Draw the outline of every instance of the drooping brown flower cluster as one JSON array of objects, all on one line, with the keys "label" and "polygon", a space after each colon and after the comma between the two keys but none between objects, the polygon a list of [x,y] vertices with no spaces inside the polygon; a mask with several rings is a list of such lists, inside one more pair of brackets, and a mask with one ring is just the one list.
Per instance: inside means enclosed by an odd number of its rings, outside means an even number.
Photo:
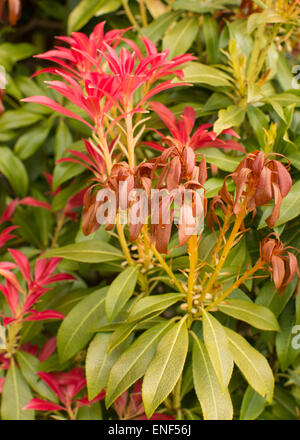
[{"label": "drooping brown flower cluster", "polygon": [[[199,198],[197,191],[203,187],[207,177],[206,163],[204,159],[197,165],[194,151],[189,147],[185,147],[179,150],[173,146],[163,151],[162,156],[141,163],[133,171],[125,161],[113,165],[110,175],[102,185],[102,189],[109,189],[115,196],[116,206],[125,211],[129,209],[130,213],[136,209],[140,209],[144,206],[141,202],[139,193],[135,194],[135,190],[144,190],[147,208],[144,216],[139,212],[139,221],[130,221],[131,217],[129,213],[129,235],[130,241],[136,240],[140,233],[144,223],[148,223],[146,219],[151,218],[151,228],[152,238],[160,252],[167,253],[168,246],[176,212],[176,203],[186,208],[179,213],[178,229],[179,245],[186,243],[191,234],[186,230],[196,216],[204,216],[203,211],[199,212],[199,204],[196,203]],[[97,222],[97,211],[102,204],[106,203],[108,199],[97,200],[96,193],[92,193],[93,187],[85,193],[83,217],[83,230],[86,235],[94,231],[100,226]],[[107,218],[106,229],[112,229],[115,223],[115,214]],[[184,203],[185,190],[189,190],[191,198],[190,203]],[[206,206],[204,197],[200,205],[205,212]],[[154,201],[155,197],[159,197],[156,204]],[[159,191],[152,194],[151,189]],[[187,212],[190,206],[191,212]]]},{"label": "drooping brown flower cluster", "polygon": [[234,214],[238,214],[243,207],[247,213],[252,212],[255,214],[257,207],[265,206],[274,200],[274,206],[270,215],[265,221],[270,228],[274,227],[279,217],[282,200],[288,193],[292,185],[292,180],[287,168],[282,163],[277,160],[271,159],[263,152],[259,151],[255,151],[245,157],[234,172],[230,175],[235,184],[236,188],[235,198],[227,191],[226,178],[223,187],[218,196],[218,200],[232,206]]},{"label": "drooping brown flower cluster", "polygon": [[10,24],[14,26],[16,24],[20,17],[21,13],[21,0],[0,0],[0,21],[2,21],[4,16],[4,14],[5,4],[8,3],[8,17]]},{"label": "drooping brown flower cluster", "polygon": [[268,264],[275,285],[278,290],[279,288],[279,293],[282,293],[289,283],[293,280],[295,276],[298,271],[298,265],[296,256],[287,249],[293,249],[290,247],[285,247],[276,233],[272,233],[264,239],[260,244],[260,255],[262,260]]}]

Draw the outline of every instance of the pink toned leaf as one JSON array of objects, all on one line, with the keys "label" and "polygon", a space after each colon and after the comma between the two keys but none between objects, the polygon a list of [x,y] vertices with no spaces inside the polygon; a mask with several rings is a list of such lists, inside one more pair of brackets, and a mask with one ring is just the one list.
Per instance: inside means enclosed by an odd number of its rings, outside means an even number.
[{"label": "pink toned leaf", "polygon": [[66,116],[77,120],[83,123],[89,127],[94,131],[94,127],[89,123],[79,116],[77,115],[73,112],[65,108],[50,98],[43,96],[31,96],[33,97],[21,99],[24,102],[29,102],[44,105],[47,107],[51,108],[53,110]]}]

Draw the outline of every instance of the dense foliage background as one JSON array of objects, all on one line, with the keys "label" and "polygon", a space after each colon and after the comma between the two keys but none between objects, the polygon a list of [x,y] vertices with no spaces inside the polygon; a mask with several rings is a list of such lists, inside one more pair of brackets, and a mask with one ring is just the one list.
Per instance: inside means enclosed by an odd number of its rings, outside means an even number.
[{"label": "dense foliage background", "polygon": [[[170,58],[187,53],[195,55],[195,60],[183,66],[184,80],[194,85],[166,90],[152,99],[164,104],[178,117],[188,105],[195,110],[197,124],[212,123],[216,134],[232,127],[239,136],[238,141],[248,154],[257,150],[285,156],[282,162],[290,166],[293,185],[283,202],[274,230],[286,246],[300,248],[300,185],[299,181],[300,159],[300,6],[298,0],[211,0],[129,0],[33,0],[0,1],[1,26],[0,33],[0,65],[6,78],[5,90],[0,91],[0,224],[1,262],[16,262],[20,270],[0,264],[0,274],[5,278],[12,269],[22,287],[32,282],[26,258],[8,252],[8,248],[17,249],[29,259],[32,272],[45,250],[47,257],[63,257],[58,264],[58,273],[73,275],[51,280],[54,287],[43,294],[35,305],[36,313],[55,310],[59,315],[39,315],[41,320],[24,321],[14,335],[7,333],[8,320],[0,325],[1,418],[6,419],[60,418],[95,419],[145,417],[139,381],[155,352],[148,353],[140,373],[122,369],[118,379],[115,367],[109,398],[110,404],[121,394],[112,406],[106,408],[102,391],[106,387],[110,373],[123,353],[133,348],[132,359],[136,359],[150,338],[138,339],[157,325],[163,333],[179,309],[175,293],[162,305],[152,304],[150,312],[141,314],[143,321],[127,320],[128,308],[111,312],[112,322],[105,315],[105,296],[114,279],[113,291],[119,300],[123,295],[130,297],[137,279],[135,268],[131,269],[130,280],[135,283],[124,293],[124,279],[116,278],[125,267],[118,237],[115,232],[101,228],[87,236],[83,234],[81,220],[83,196],[92,174],[79,163],[57,160],[73,156],[68,150],[85,152],[84,141],[92,134],[86,125],[39,104],[20,102],[23,97],[46,95],[83,118],[83,112],[44,83],[54,77],[46,72],[32,77],[36,71],[51,65],[47,60],[32,57],[55,47],[55,36],[79,31],[89,35],[100,21],[106,20],[105,30],[131,28],[125,35],[142,48],[140,36],[148,36],[160,51],[170,48]],[[267,313],[255,308],[244,311],[245,316],[219,311],[213,314],[222,325],[238,332],[269,361],[275,380],[274,398],[270,397],[262,359],[257,357],[257,371],[248,365],[235,367],[229,386],[235,419],[299,419],[300,401],[300,344],[292,341],[299,333],[300,317],[300,296],[296,295],[298,275],[279,293],[273,282],[262,272],[259,277],[250,278],[235,291],[232,298],[267,308]],[[181,377],[175,388],[157,397],[158,404],[146,408],[148,417],[155,411],[156,417],[191,419],[213,418],[209,402],[200,394],[207,384],[200,367],[198,384],[193,384],[191,347]],[[251,214],[246,219],[244,236],[233,248],[223,269],[222,286],[230,283],[231,276],[255,263],[259,255],[259,244],[271,231],[265,221],[273,208],[262,205],[252,221]],[[164,266],[165,260],[180,282],[184,281],[189,262],[186,246],[177,248],[175,233],[169,244],[169,253],[150,267],[150,290],[154,296],[177,291]],[[209,168],[205,189],[209,204],[222,187],[225,176],[234,171],[244,156],[243,152],[232,149],[201,148]],[[214,234],[206,225],[198,252],[198,261],[210,261],[216,239]],[[69,375],[56,375],[63,396],[67,385],[72,399],[79,399],[72,408],[70,401],[64,403],[50,374],[71,371]],[[46,412],[22,409],[34,397],[52,402]],[[47,286],[55,266],[47,272],[44,266],[36,269],[36,284]],[[153,157],[157,152],[140,143],[136,149],[137,163]],[[166,132],[166,127],[155,112],[151,112],[145,126]],[[1,296],[1,316],[9,318],[14,307],[5,294]],[[194,378],[196,357],[206,359],[208,371],[210,362],[201,344],[194,349]],[[145,130],[143,140],[160,142],[157,133]],[[202,339],[202,329],[199,320],[193,334]],[[128,244],[132,257],[137,259],[135,246]],[[99,398],[88,406],[87,393],[90,400]],[[59,407],[55,392],[64,406]],[[70,250],[64,246],[75,244]]]}]

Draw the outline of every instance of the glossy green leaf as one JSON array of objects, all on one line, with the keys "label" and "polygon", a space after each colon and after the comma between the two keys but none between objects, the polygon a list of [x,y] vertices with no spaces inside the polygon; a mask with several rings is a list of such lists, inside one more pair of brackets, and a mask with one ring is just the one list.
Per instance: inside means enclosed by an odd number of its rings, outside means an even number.
[{"label": "glossy green leaf", "polygon": [[220,53],[218,45],[219,45],[219,29],[218,25],[217,20],[213,18],[209,15],[204,15],[203,20],[203,32],[205,40],[206,45],[206,49],[208,64],[217,64],[219,61]]},{"label": "glossy green leaf", "polygon": [[208,85],[214,88],[216,87],[220,87],[224,86],[231,87],[230,77],[229,77],[224,73],[216,68],[203,64],[195,62],[190,62],[187,66],[183,68],[184,76],[184,80],[188,82],[196,83],[200,83]]},{"label": "glossy green leaf", "polygon": [[64,362],[69,359],[86,346],[86,345],[93,336],[91,331],[96,325],[100,325],[106,322],[104,307],[105,298],[108,288],[106,287],[95,291],[82,300],[74,306],[62,323],[58,331],[57,342],[58,352],[61,362]]},{"label": "glossy green leaf", "polygon": [[242,106],[236,105],[231,105],[224,109],[220,110],[218,113],[218,118],[216,122],[214,124],[214,131],[218,134],[219,134],[224,130],[233,127],[239,127],[242,122],[243,122],[245,115],[245,110]]},{"label": "glossy green leaf", "polygon": [[120,356],[125,347],[124,343],[120,345],[108,355],[108,347],[111,336],[111,333],[99,333],[95,335],[88,348],[85,367],[86,371],[87,385],[89,400],[93,400],[106,385],[112,367],[115,362]]},{"label": "glossy green leaf", "polygon": [[26,111],[27,110],[23,108],[16,110],[9,110],[4,113],[3,114],[0,119],[0,131],[5,130],[11,130],[24,127],[33,125],[35,123],[40,120],[43,116],[39,114]]},{"label": "glossy green leaf", "polygon": [[81,0],[80,2],[70,14],[68,18],[68,32],[69,34],[82,28],[97,12],[106,1],[107,4],[107,0]]},{"label": "glossy green leaf", "polygon": [[221,388],[209,356],[204,344],[195,336],[193,347],[193,374],[195,390],[202,409],[204,420],[231,420],[233,416],[233,409],[230,395],[227,388],[224,392]]},{"label": "glossy green leaf", "polygon": [[168,293],[170,294],[165,294],[146,297],[139,300],[134,305],[131,309],[129,314],[127,318],[128,321],[134,321],[139,320],[151,314],[164,311],[169,307],[182,299],[183,295],[179,293]]},{"label": "glossy green leaf", "polygon": [[296,279],[294,279],[285,289],[279,296],[278,291],[272,281],[265,282],[259,292],[259,294],[255,300],[256,304],[262,305],[266,307],[273,312],[273,313],[277,318],[283,310],[295,291],[296,283]]},{"label": "glossy green leaf", "polygon": [[270,403],[272,402],[274,387],[274,379],[272,371],[265,357],[255,349],[239,334],[229,329],[224,327],[229,343],[230,348],[234,361],[245,377],[249,384],[253,389]]},{"label": "glossy green leaf", "polygon": [[39,370],[39,365],[40,363],[37,357],[34,356],[29,353],[19,350],[16,355],[16,358],[20,367],[23,376],[26,380],[30,387],[43,398],[54,402],[58,403],[57,397],[49,387],[41,380],[37,374]]},{"label": "glossy green leaf", "polygon": [[48,135],[51,128],[53,122],[53,118],[48,118],[50,119],[44,120],[32,128],[28,129],[23,135],[19,137],[15,145],[14,150],[16,154],[20,159],[24,160],[30,157],[36,152],[38,148],[42,146]]},{"label": "glossy green leaf", "polygon": [[119,326],[111,336],[107,349],[108,354],[109,353],[113,350],[127,338],[133,331],[136,327],[136,323],[129,323],[125,322]]},{"label": "glossy green leaf", "polygon": [[280,216],[276,224],[277,227],[287,222],[296,217],[300,214],[300,181],[297,181],[292,187],[287,196],[283,199],[280,212]]},{"label": "glossy green leaf", "polygon": [[203,332],[204,342],[214,369],[222,390],[226,389],[229,383],[232,374],[233,366],[233,361],[225,331],[223,327],[216,318],[215,318],[209,313],[203,311]]},{"label": "glossy green leaf", "polygon": [[265,144],[265,133],[264,129],[268,131],[268,119],[266,115],[258,108],[254,106],[248,104],[247,109],[247,115],[249,119],[249,121],[254,131],[256,137],[258,141],[261,148],[264,148]]},{"label": "glossy green leaf", "polygon": [[26,169],[24,165],[21,161],[13,152],[10,148],[6,147],[0,147],[0,172],[6,177],[14,191],[17,196],[22,197],[26,195],[28,188],[29,183]]},{"label": "glossy green leaf", "polygon": [[113,366],[110,373],[106,390],[106,406],[109,407],[117,397],[121,394],[145,374],[147,368],[155,353],[158,342],[166,331],[174,325],[173,321],[166,321],[152,327],[137,338],[134,342],[119,358]]},{"label": "glossy green leaf", "polygon": [[196,37],[198,30],[198,21],[196,17],[194,18],[188,17],[182,19],[169,29],[165,35],[162,42],[163,50],[170,49],[169,57],[172,58],[176,56],[180,55],[184,53],[189,49]]},{"label": "glossy green leaf", "polygon": [[34,410],[23,410],[23,408],[33,397],[29,387],[22,375],[15,362],[13,358],[12,360],[4,383],[2,394],[1,405],[1,416],[2,420],[34,420]]},{"label": "glossy green leaf", "polygon": [[139,268],[137,266],[133,266],[127,268],[117,276],[111,284],[108,291],[105,302],[105,308],[106,314],[109,320],[112,320],[123,308],[133,293],[135,288],[139,272]]},{"label": "glossy green leaf", "polygon": [[62,118],[60,118],[59,121],[56,131],[55,136],[55,159],[58,160],[62,158],[63,154],[67,149],[71,148],[72,140],[72,136],[70,131],[68,127]]},{"label": "glossy green leaf", "polygon": [[236,169],[239,164],[241,160],[241,158],[232,157],[215,148],[208,148],[204,149],[204,147],[201,151],[201,152],[204,156],[207,162],[215,165],[220,168],[220,169],[225,171],[232,172]]},{"label": "glossy green leaf", "polygon": [[176,9],[186,10],[198,13],[207,13],[215,10],[222,9],[226,9],[226,5],[232,5],[239,6],[238,0],[204,0],[200,2],[199,0],[175,0],[172,6]]},{"label": "glossy green leaf", "polygon": [[228,299],[223,303],[218,305],[219,310],[228,315],[240,320],[244,321],[261,330],[278,331],[280,330],[279,325],[276,318],[272,312],[268,308],[254,304],[250,302],[238,299]]},{"label": "glossy green leaf", "polygon": [[295,319],[295,309],[294,304],[290,302],[285,309],[281,315],[279,319],[280,325],[280,332],[276,336],[275,343],[276,351],[278,358],[281,370],[286,371],[287,369],[297,357],[300,353],[300,349],[295,349],[292,344],[292,340],[294,336],[293,332],[293,328],[296,322]]},{"label": "glossy green leaf", "polygon": [[172,24],[173,24],[176,19],[179,15],[179,12],[170,11],[161,15],[156,19],[151,22],[148,26],[143,28],[140,32],[147,37],[152,41],[156,44],[161,38],[170,26]]},{"label": "glossy green leaf", "polygon": [[103,417],[101,408],[101,404],[100,402],[96,402],[88,406],[84,406],[79,408],[76,418],[78,420],[95,420],[100,421],[98,420],[103,420]]},{"label": "glossy green leaf", "polygon": [[160,341],[155,354],[148,367],[143,382],[142,393],[146,416],[150,418],[156,409],[168,396],[175,386],[182,372],[184,365],[188,349],[188,333],[185,319],[182,319],[167,332]]},{"label": "glossy green leaf", "polygon": [[252,388],[249,385],[244,395],[241,407],[240,414],[240,420],[253,420],[257,419],[264,409],[266,405],[266,400],[261,396]]},{"label": "glossy green leaf", "polygon": [[93,241],[87,240],[72,244],[59,248],[55,248],[50,250],[43,254],[43,258],[56,257],[61,257],[69,260],[88,263],[97,263],[108,262],[118,260],[122,260],[123,256],[120,251],[116,248],[107,243],[99,241]]}]

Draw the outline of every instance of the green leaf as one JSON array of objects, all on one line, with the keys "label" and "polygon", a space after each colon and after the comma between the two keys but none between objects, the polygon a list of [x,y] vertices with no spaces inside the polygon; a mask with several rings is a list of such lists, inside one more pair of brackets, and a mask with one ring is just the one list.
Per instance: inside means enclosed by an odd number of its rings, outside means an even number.
[{"label": "green leaf", "polygon": [[219,304],[218,309],[224,313],[237,319],[244,321],[261,330],[278,331],[280,330],[280,328],[276,318],[272,312],[268,308],[246,301],[238,299],[226,299],[225,303]]},{"label": "green leaf", "polygon": [[112,246],[107,243],[99,241],[94,241],[86,240],[59,248],[52,249],[43,254],[43,258],[56,257],[61,257],[69,260],[88,263],[97,263],[108,262],[118,260],[123,260],[123,255],[119,250]]},{"label": "green leaf", "polygon": [[9,182],[17,196],[21,197],[25,196],[28,190],[28,177],[26,169],[24,165],[18,157],[14,154],[10,148],[6,147],[0,147],[0,172],[2,172]]},{"label": "green leaf", "polygon": [[170,11],[161,15],[156,19],[152,21],[149,25],[141,30],[141,34],[147,36],[152,42],[157,43],[170,26],[170,25],[174,23],[177,18],[180,14],[178,12]]},{"label": "green leaf", "polygon": [[[291,105],[295,105],[296,107],[300,107],[300,97],[298,94],[294,93],[289,93],[285,92],[283,93],[274,95],[267,98],[266,99],[267,103],[269,100],[271,105],[278,105],[284,107]],[[283,115],[283,118],[281,115],[282,119],[285,119]],[[275,111],[277,111],[276,108]]]},{"label": "green leaf", "polygon": [[222,390],[226,389],[229,383],[232,374],[233,366],[233,360],[230,352],[226,334],[224,329],[217,319],[207,312],[203,311],[203,332],[204,342],[214,369]]},{"label": "green leaf", "polygon": [[170,49],[169,57],[172,58],[179,55],[183,54],[189,49],[196,37],[198,30],[198,19],[196,18],[187,17],[182,19],[169,29],[165,35],[162,42],[163,50]]},{"label": "green leaf", "polygon": [[231,420],[233,416],[233,409],[230,395],[227,388],[224,392],[221,388],[207,351],[203,343],[195,336],[194,338],[193,351],[193,374],[195,391],[199,400],[203,414],[203,418],[206,420]]},{"label": "green leaf", "polygon": [[100,8],[108,0],[81,0],[79,4],[73,9],[68,18],[68,33],[70,34],[82,28],[97,12]]},{"label": "green leaf", "polygon": [[275,343],[276,351],[278,358],[281,370],[284,371],[288,369],[288,368],[297,357],[300,352],[300,349],[295,349],[292,345],[292,339],[294,336],[292,330],[295,324],[295,309],[294,305],[291,301],[285,309],[281,315],[279,319],[280,325],[280,332],[276,336]]},{"label": "green leaf", "polygon": [[106,390],[106,406],[108,407],[113,403],[115,399],[139,379],[143,376],[154,355],[158,343],[162,336],[168,329],[174,325],[173,321],[167,321],[150,328],[138,337],[134,342],[120,357],[113,366],[110,373]]},{"label": "green leaf", "polygon": [[135,303],[133,307],[132,307],[126,321],[134,321],[142,319],[148,315],[166,310],[169,307],[182,299],[183,295],[179,293],[168,293],[170,294],[165,294],[146,297],[141,299]]},{"label": "green leaf", "polygon": [[39,365],[40,363],[37,357],[34,356],[29,353],[19,350],[16,354],[16,358],[20,367],[23,376],[31,387],[37,393],[43,398],[58,403],[57,397],[47,385],[41,380],[37,374],[39,370]]},{"label": "green leaf", "polygon": [[116,315],[121,311],[133,293],[135,288],[139,272],[138,266],[133,266],[127,268],[117,276],[111,284],[108,291],[105,302],[105,308],[106,314],[109,320],[113,320]]},{"label": "green leaf", "polygon": [[[60,117],[59,122],[56,130],[55,139],[55,159],[56,161],[62,158],[63,154],[64,153],[66,149],[71,148],[70,147],[72,143],[72,136],[70,131],[68,127],[65,123],[62,117],[61,119]],[[78,165],[79,167],[78,163],[73,165]]]},{"label": "green leaf", "polygon": [[[216,196],[222,187],[224,183],[224,179],[220,178],[215,178],[213,177],[206,180],[205,185],[205,190],[206,188],[205,197],[207,198],[211,198]],[[234,188],[232,183],[229,181],[227,184],[228,191],[232,190],[231,189],[230,187]]]},{"label": "green leaf", "polygon": [[64,209],[70,198],[70,197],[74,196],[80,191],[86,188],[86,182],[82,179],[77,179],[76,181],[71,183],[61,190],[56,194],[55,195],[52,201],[52,207],[53,211],[59,211]]},{"label": "green leaf", "polygon": [[143,382],[142,393],[146,416],[150,418],[156,409],[168,396],[175,386],[183,370],[188,349],[188,332],[185,319],[181,319],[178,323],[173,326],[163,337],[158,344],[156,352],[146,371]]},{"label": "green leaf", "polygon": [[292,187],[288,194],[283,200],[280,212],[280,216],[275,226],[279,226],[298,216],[300,213],[300,181],[297,181]]},{"label": "green leaf", "polygon": [[221,133],[223,130],[233,127],[239,127],[243,121],[245,116],[245,108],[242,107],[238,105],[231,105],[224,109],[220,110],[218,113],[218,118],[216,122],[214,124],[214,130],[217,134],[217,135]]},{"label": "green leaf", "polygon": [[[82,173],[86,170],[83,166],[77,163],[71,162],[60,162],[55,165],[53,176],[53,182],[52,186],[54,191],[61,185],[68,180]],[[58,149],[60,152],[63,147],[62,143],[64,143],[64,147],[68,146],[69,149],[74,150],[83,151],[84,145],[82,141],[80,141],[69,144],[68,138],[69,138],[65,129],[63,129],[64,134],[61,134],[59,138],[56,132],[56,154],[59,154]],[[65,151],[62,158],[69,158],[73,155],[67,151]]]},{"label": "green leaf", "polygon": [[261,110],[254,106],[248,104],[247,109],[247,114],[250,123],[261,148],[264,148],[265,144],[265,134],[264,129],[268,131],[268,119],[267,117]]},{"label": "green leaf", "polygon": [[66,317],[62,323],[58,331],[57,342],[59,357],[62,363],[69,359],[86,346],[86,345],[92,337],[91,331],[96,325],[100,325],[106,322],[105,318],[104,307],[105,298],[108,288],[107,287],[96,290],[78,303],[76,305]]},{"label": "green leaf", "polygon": [[34,420],[34,410],[23,410],[23,408],[33,397],[31,393],[30,389],[17,366],[13,358],[12,357],[10,365],[4,384],[2,393],[1,412],[1,416],[2,420]]},{"label": "green leaf", "polygon": [[203,64],[195,62],[190,62],[187,66],[183,68],[184,76],[184,80],[188,82],[196,83],[200,83],[208,85],[214,88],[223,86],[232,87],[229,76],[224,73],[216,68]]},{"label": "green leaf", "polygon": [[16,110],[9,110],[4,112],[0,119],[0,132],[10,130],[21,128],[32,125],[44,117],[40,114],[34,113],[29,112],[24,108]]},{"label": "green leaf", "polygon": [[275,286],[273,282],[269,281],[264,283],[264,284],[259,292],[259,294],[255,300],[256,304],[262,305],[266,307],[272,311],[277,318],[285,307],[295,290],[296,284],[297,279],[294,279],[285,289],[279,296],[278,291]]},{"label": "green leaf", "polygon": [[0,45],[0,64],[3,64],[6,69],[10,71],[14,63],[25,59],[30,57],[38,51],[34,45],[27,43],[9,43],[7,42]]},{"label": "green leaf", "polygon": [[240,420],[253,420],[257,419],[264,409],[266,405],[266,400],[262,397],[252,388],[249,385],[244,395],[241,407],[240,414]]},{"label": "green leaf", "polygon": [[206,45],[206,49],[208,64],[218,64],[220,55],[219,46],[219,28],[217,20],[208,15],[204,15],[203,20],[203,32],[205,40]]},{"label": "green leaf", "polygon": [[293,166],[299,170],[300,170],[300,152],[295,152],[293,153],[288,155],[288,158]]},{"label": "green leaf", "polygon": [[280,412],[280,416],[282,415],[284,418],[284,420],[288,420],[293,419],[299,420],[298,414],[296,408],[297,406],[295,400],[291,394],[289,392],[278,385],[277,384],[275,389],[274,396],[274,409],[275,415],[277,412],[277,405]]},{"label": "green leaf", "polygon": [[245,377],[250,386],[270,403],[272,402],[274,386],[274,379],[272,371],[265,357],[255,349],[241,336],[237,333],[229,329],[224,327],[230,346],[230,348],[234,361]]},{"label": "green leaf", "polygon": [[28,130],[22,135],[19,137],[15,145],[14,150],[16,154],[20,159],[24,160],[33,155],[44,142],[46,139],[52,126],[53,118],[49,118],[44,120],[32,128]]},{"label": "green leaf", "polygon": [[109,374],[113,365],[120,356],[125,347],[124,343],[110,353],[108,355],[108,347],[111,336],[111,333],[97,333],[89,345],[87,353],[85,368],[86,369],[87,387],[89,400],[93,400],[98,395],[100,391],[106,387]]},{"label": "green leaf", "polygon": [[221,9],[226,9],[226,5],[230,5],[239,6],[240,4],[238,0],[201,0],[203,1],[195,0],[175,0],[172,6],[176,9],[181,9],[190,11],[198,13],[211,13],[211,11]]},{"label": "green leaf", "polygon": [[220,169],[225,171],[232,172],[236,169],[239,164],[241,160],[241,158],[231,157],[230,156],[215,148],[202,148],[201,152],[204,156],[207,162],[215,165],[220,168]]},{"label": "green leaf", "polygon": [[76,418],[78,420],[95,420],[100,421],[98,420],[103,420],[103,417],[100,402],[96,402],[88,406],[84,406],[79,408]]},{"label": "green leaf", "polygon": [[101,5],[95,14],[97,17],[101,15],[110,13],[116,11],[121,6],[122,2],[122,0],[112,0],[106,1],[108,0],[102,0]]},{"label": "green leaf", "polygon": [[128,336],[132,333],[136,326],[136,323],[129,323],[125,322],[119,326],[111,336],[108,346],[107,351],[108,353],[115,349],[115,348],[125,340],[126,340]]}]

